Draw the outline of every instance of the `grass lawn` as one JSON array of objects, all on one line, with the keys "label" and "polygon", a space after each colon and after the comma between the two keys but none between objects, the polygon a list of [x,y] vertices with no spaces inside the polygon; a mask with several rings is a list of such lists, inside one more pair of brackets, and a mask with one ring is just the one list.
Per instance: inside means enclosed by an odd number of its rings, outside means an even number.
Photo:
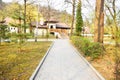
[{"label": "grass lawn", "polygon": [[[43,35],[38,35],[37,38],[40,39],[46,39],[47,37],[46,36],[46,35],[41,36]],[[49,37],[47,38],[51,39],[56,39],[55,35],[49,34]],[[28,36],[29,39],[33,39],[34,37],[30,35],[31,36]]]},{"label": "grass lawn", "polygon": [[19,52],[19,45],[17,44],[4,44],[0,46],[0,80],[29,80],[29,78],[32,74],[36,68],[38,64],[43,57],[47,50],[50,46],[51,42],[26,42],[28,43],[24,43],[22,47],[21,52]]},{"label": "grass lawn", "polygon": [[[50,33],[48,38],[51,39],[55,39],[57,38],[53,35],[51,34]],[[46,39],[46,36],[38,36],[38,39]]]}]

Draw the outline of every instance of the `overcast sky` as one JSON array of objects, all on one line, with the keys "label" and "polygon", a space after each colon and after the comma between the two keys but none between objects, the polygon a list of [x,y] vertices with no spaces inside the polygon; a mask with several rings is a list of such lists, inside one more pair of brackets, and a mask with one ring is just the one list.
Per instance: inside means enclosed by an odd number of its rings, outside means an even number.
[{"label": "overcast sky", "polygon": [[3,0],[1,1],[8,2],[12,2],[12,0]]},{"label": "overcast sky", "polygon": [[[83,2],[82,3],[84,4],[82,6],[84,7],[82,8],[82,13],[84,18],[86,17],[90,17],[90,16],[94,11],[93,10],[94,10],[94,6],[95,6],[95,0],[88,0],[90,2],[90,4],[87,3],[86,0],[82,0]],[[51,4],[53,8],[57,9],[57,10],[60,10],[60,11],[66,10],[68,13],[70,13],[70,14],[72,13],[72,7],[71,7],[71,4],[65,6],[64,0],[51,0],[52,1]],[[46,0],[44,0],[44,1],[43,0],[39,0],[39,1],[42,1],[40,2],[41,5],[48,5],[46,4],[47,2],[45,2]],[[3,0],[4,2],[12,2],[12,0]],[[23,1],[23,0],[19,0],[19,1]],[[36,0],[37,1],[37,0]],[[42,2],[43,1],[43,2]]]}]

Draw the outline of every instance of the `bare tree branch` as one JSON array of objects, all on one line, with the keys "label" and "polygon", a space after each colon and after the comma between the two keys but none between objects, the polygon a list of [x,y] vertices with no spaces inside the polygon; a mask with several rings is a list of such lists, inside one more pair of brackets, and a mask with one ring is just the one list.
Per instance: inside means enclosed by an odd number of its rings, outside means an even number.
[{"label": "bare tree branch", "polygon": [[112,17],[113,19],[114,16],[110,8],[106,3],[105,5],[108,10],[109,10],[110,14]]}]

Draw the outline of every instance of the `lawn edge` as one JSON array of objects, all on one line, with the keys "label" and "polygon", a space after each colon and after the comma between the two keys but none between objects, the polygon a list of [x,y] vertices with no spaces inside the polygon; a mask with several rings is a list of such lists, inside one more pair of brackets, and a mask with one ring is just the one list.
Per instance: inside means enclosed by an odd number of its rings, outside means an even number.
[{"label": "lawn edge", "polygon": [[46,53],[40,62],[35,70],[32,74],[32,76],[28,79],[30,80],[34,80],[38,72],[42,66],[45,60],[49,53],[49,52],[53,46],[54,45],[54,41],[53,41]]}]

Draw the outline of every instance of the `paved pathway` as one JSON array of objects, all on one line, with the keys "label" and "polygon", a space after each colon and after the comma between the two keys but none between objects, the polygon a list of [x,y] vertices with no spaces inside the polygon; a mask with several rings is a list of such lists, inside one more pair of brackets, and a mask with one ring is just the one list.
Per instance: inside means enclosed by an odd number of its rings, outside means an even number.
[{"label": "paved pathway", "polygon": [[56,40],[47,57],[37,74],[34,80],[103,80],[101,79],[96,75],[95,71],[91,69],[91,67],[84,61],[85,60],[81,58],[80,55],[79,56],[73,47],[72,47],[68,40]]}]

